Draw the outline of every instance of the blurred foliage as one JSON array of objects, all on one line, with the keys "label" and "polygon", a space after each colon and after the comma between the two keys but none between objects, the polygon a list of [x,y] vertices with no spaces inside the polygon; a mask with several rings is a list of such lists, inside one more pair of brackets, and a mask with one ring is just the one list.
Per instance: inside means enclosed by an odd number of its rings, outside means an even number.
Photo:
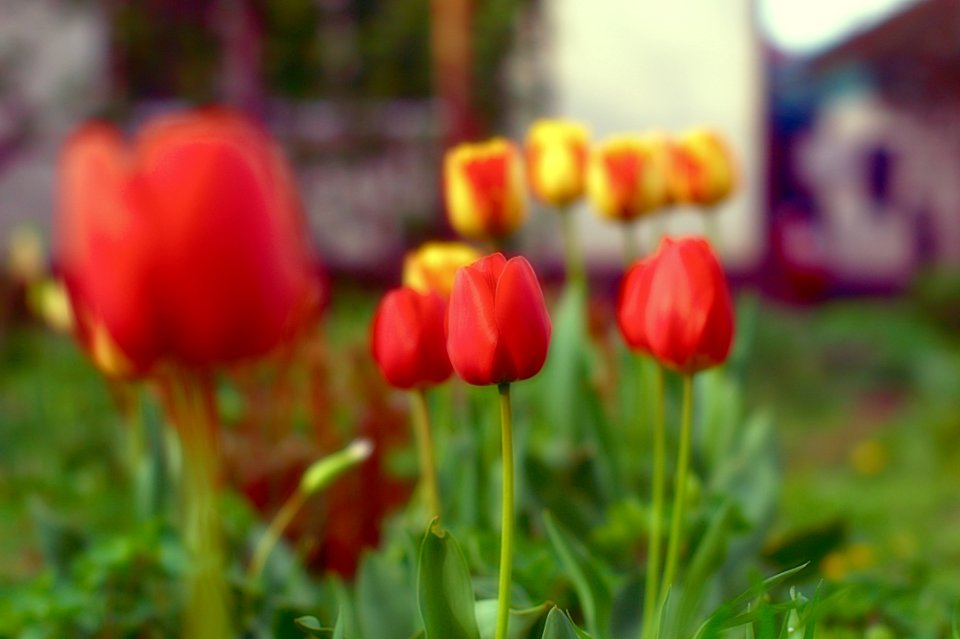
[{"label": "blurred foliage", "polygon": [[[248,20],[247,63],[258,77],[264,94],[298,101],[329,98],[363,100],[406,99],[428,99],[433,96],[430,0],[395,2],[383,0],[354,0],[350,2],[317,3],[313,0],[250,0],[230,6],[208,0],[191,3],[124,2],[110,8],[113,83],[121,94],[114,97],[124,103],[148,99],[179,99],[200,103],[216,99],[220,80],[224,43],[239,21]],[[493,0],[473,4],[474,83],[475,109],[490,126],[503,119],[507,82],[504,66],[514,48],[518,18],[534,4],[527,0]]]},{"label": "blurred foliage", "polygon": [[[662,617],[662,637],[808,637],[827,637],[945,637],[960,594],[956,487],[960,473],[960,425],[955,407],[960,381],[960,349],[947,328],[915,304],[902,300],[839,302],[814,309],[782,309],[745,296],[739,303],[739,340],[728,366],[697,378],[686,570]],[[122,394],[106,386],[69,341],[23,325],[10,330],[0,352],[0,635],[20,637],[173,636],[180,617],[178,585],[185,563],[172,503],[144,499],[146,485],[175,478],[176,455],[166,446],[147,445],[148,457],[166,456],[169,478],[136,479],[130,428],[121,417]],[[415,457],[406,438],[388,446],[377,460],[387,475],[344,477],[345,501],[328,494],[308,504],[304,517],[319,524],[294,530],[271,554],[260,582],[244,579],[248,559],[271,513],[245,492],[231,491],[224,496],[224,521],[238,626],[250,637],[344,636],[353,639],[408,638],[421,631],[424,605],[432,624],[476,618],[479,637],[489,637],[495,605],[499,534],[499,446],[495,390],[452,383],[430,392],[445,513],[442,533],[428,531],[419,495],[401,497],[347,578],[326,570],[347,546],[326,547],[331,529],[353,538],[355,512],[390,480],[414,475]],[[627,353],[611,327],[587,327],[581,289],[551,297],[555,333],[548,366],[536,379],[515,386],[518,515],[511,637],[625,637],[638,635],[648,525],[651,365]],[[373,295],[339,286],[322,332],[325,359],[337,372],[327,377],[308,366],[294,369],[280,394],[251,394],[250,389],[284,380],[266,368],[222,380],[219,400],[230,432],[245,433],[254,417],[292,421],[292,432],[322,451],[376,423],[404,431],[405,395],[386,389],[371,372],[366,342]],[[676,424],[680,388],[668,377],[668,424]],[[144,412],[143,427],[158,422],[155,409]],[[323,406],[294,408],[307,397]],[[264,468],[281,469],[260,453]],[[274,450],[265,440],[252,450]]]}]

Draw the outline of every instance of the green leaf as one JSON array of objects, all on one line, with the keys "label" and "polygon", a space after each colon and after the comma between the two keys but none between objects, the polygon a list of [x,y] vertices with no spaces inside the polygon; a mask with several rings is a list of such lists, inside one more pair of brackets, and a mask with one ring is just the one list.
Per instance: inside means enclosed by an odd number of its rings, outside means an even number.
[{"label": "green leaf", "polygon": [[577,434],[578,390],[582,378],[584,359],[584,345],[586,341],[586,291],[584,286],[571,283],[566,288],[553,313],[553,327],[550,351],[544,372],[547,382],[544,386],[547,400],[544,404],[548,412],[549,423],[563,436],[570,438]]},{"label": "green leaf", "polygon": [[87,547],[87,539],[79,529],[64,520],[56,514],[38,497],[32,496],[29,500],[29,509],[36,531],[38,545],[45,563],[52,568],[58,579],[67,578],[72,562]]},{"label": "green leaf", "polygon": [[[808,564],[803,564],[774,575],[753,586],[735,598],[727,602],[714,611],[700,627],[694,637],[698,639],[705,639],[718,636],[721,630],[737,627],[756,619],[760,621],[760,636],[763,637],[765,631],[775,632],[765,626],[769,623],[769,616],[772,612],[761,596],[785,581],[801,572],[806,568]],[[741,610],[754,600],[758,600],[757,607],[744,615],[739,614]]]},{"label": "green leaf", "polygon": [[346,635],[345,627],[347,623],[343,614],[340,614],[335,625],[332,639],[345,639]]},{"label": "green leaf", "polygon": [[541,639],[589,639],[590,635],[576,627],[565,611],[561,611],[558,607],[553,607],[548,614]]},{"label": "green leaf", "polygon": [[312,616],[305,616],[294,619],[295,623],[308,637],[326,637],[330,634],[331,630],[328,628],[323,627],[317,618]]},{"label": "green leaf", "polygon": [[390,637],[409,637],[413,635],[418,625],[415,610],[415,596],[412,588],[414,580],[412,574],[408,574],[404,565],[380,554],[365,553],[360,563],[356,584],[356,610],[363,637],[367,638]]},{"label": "green leaf", "polygon": [[549,539],[561,562],[565,571],[569,576],[577,592],[584,614],[588,631],[595,636],[601,636],[600,628],[610,617],[613,597],[609,580],[583,546],[562,529],[553,519],[549,512],[544,512],[545,528]]},{"label": "green leaf", "polygon": [[480,639],[475,612],[475,599],[467,563],[457,543],[450,533],[443,530],[434,522],[426,533],[420,551],[417,585],[419,609],[424,625],[426,639]]},{"label": "green leaf", "polygon": [[727,499],[721,505],[712,519],[706,531],[691,558],[679,597],[676,617],[670,627],[676,627],[679,635],[688,636],[693,623],[700,617],[697,613],[703,599],[703,595],[712,575],[723,562],[730,535],[735,522],[734,509]]},{"label": "green leaf", "polygon": [[346,636],[355,639],[361,636],[354,606],[349,590],[338,575],[331,574],[328,578],[339,610],[336,625],[334,629],[334,639],[341,639]]},{"label": "green leaf", "polygon": [[[530,629],[545,615],[552,604],[544,603],[540,605],[521,610],[511,609],[507,638],[512,639],[522,639],[528,636]],[[480,633],[481,639],[494,639],[498,606],[498,601],[494,599],[485,599],[477,602],[475,607],[476,617]]]}]

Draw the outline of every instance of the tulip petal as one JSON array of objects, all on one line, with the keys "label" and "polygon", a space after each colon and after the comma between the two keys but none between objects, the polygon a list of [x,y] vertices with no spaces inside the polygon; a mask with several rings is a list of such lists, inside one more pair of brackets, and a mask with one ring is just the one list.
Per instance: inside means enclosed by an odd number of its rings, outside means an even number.
[{"label": "tulip petal", "polygon": [[415,365],[420,344],[419,315],[415,300],[401,289],[388,293],[383,299],[375,314],[372,326],[372,346],[374,358],[390,384],[399,388],[410,388],[416,384],[416,372]]},{"label": "tulip petal", "polygon": [[551,323],[540,286],[529,262],[520,256],[506,262],[498,282],[495,300],[496,319],[502,348],[498,350],[498,363],[505,374],[503,381],[523,380],[531,377],[540,371],[546,359],[551,335]]},{"label": "tulip petal", "polygon": [[619,290],[617,308],[617,323],[629,347],[636,351],[649,352],[649,344],[646,332],[645,317],[649,297],[653,271],[649,267],[649,259],[635,261],[625,274]]},{"label": "tulip petal", "polygon": [[479,385],[495,383],[491,378],[498,341],[497,327],[494,309],[494,289],[488,267],[485,263],[489,258],[485,258],[476,265],[461,268],[456,275],[448,309],[447,338],[447,348],[451,363],[458,375],[468,383]]}]

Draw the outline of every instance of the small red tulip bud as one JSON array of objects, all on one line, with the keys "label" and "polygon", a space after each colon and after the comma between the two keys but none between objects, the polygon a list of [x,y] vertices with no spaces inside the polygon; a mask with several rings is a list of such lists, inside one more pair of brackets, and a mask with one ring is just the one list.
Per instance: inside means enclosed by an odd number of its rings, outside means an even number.
[{"label": "small red tulip bud", "polygon": [[385,378],[394,387],[405,389],[435,385],[447,379],[452,371],[446,348],[444,324],[446,315],[446,303],[438,293],[421,293],[410,288],[404,287],[392,290],[384,296],[374,316],[371,331],[371,344],[373,356]]}]

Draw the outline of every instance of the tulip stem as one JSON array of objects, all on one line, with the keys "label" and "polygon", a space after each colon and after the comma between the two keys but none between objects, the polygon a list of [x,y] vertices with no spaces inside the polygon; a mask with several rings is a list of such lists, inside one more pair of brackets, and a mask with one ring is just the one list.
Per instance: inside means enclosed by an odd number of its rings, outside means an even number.
[{"label": "tulip stem", "polygon": [[267,529],[257,543],[248,568],[248,579],[253,582],[259,579],[266,565],[269,556],[284,532],[306,501],[308,496],[299,484],[294,492],[284,503],[271,521]]},{"label": "tulip stem", "polygon": [[566,276],[567,282],[585,282],[586,277],[583,253],[578,241],[573,210],[569,207],[565,206],[558,209],[562,225],[564,241]]},{"label": "tulip stem", "polygon": [[506,639],[509,619],[512,561],[513,530],[514,522],[514,471],[512,433],[512,417],[510,401],[510,383],[503,383],[499,385],[502,434],[502,465],[503,471],[502,494],[502,523],[498,602],[495,639]]},{"label": "tulip stem", "polygon": [[722,242],[721,231],[717,212],[713,206],[701,208],[701,214],[704,224],[705,235],[710,243],[718,254],[722,252]]},{"label": "tulip stem", "polygon": [[425,389],[417,388],[411,393],[413,414],[412,415],[419,460],[421,487],[425,497],[428,513],[428,521],[441,517],[441,503],[437,478],[428,403]]},{"label": "tulip stem", "polygon": [[675,577],[677,568],[685,502],[685,493],[689,463],[692,402],[692,374],[686,374],[683,378],[683,406],[678,461],[675,478],[675,489],[674,502],[664,578],[661,587],[661,595],[665,596]]},{"label": "tulip stem", "polygon": [[623,229],[624,243],[624,264],[628,266],[639,256],[639,245],[637,237],[635,224],[629,221],[625,221],[622,225]]},{"label": "tulip stem", "polygon": [[295,490],[278,511],[261,537],[253,553],[248,570],[248,580],[252,583],[259,579],[273,550],[284,532],[307,501],[310,496],[324,489],[333,481],[346,471],[367,459],[372,451],[372,443],[366,439],[357,439],[340,451],[328,455],[316,461],[304,471]]},{"label": "tulip stem", "polygon": [[663,506],[665,451],[664,370],[662,366],[656,365],[656,384],[655,413],[653,429],[654,441],[654,461],[652,485],[652,511],[651,515],[646,573],[642,638],[647,639],[655,636],[656,616],[655,608],[658,597],[659,576],[661,565],[661,533]]},{"label": "tulip stem", "polygon": [[175,399],[177,425],[183,450],[184,485],[183,490],[183,515],[184,539],[191,558],[191,565],[187,577],[187,603],[185,612],[183,636],[189,639],[226,639],[232,635],[229,617],[229,595],[224,577],[222,543],[220,537],[216,482],[219,472],[217,423],[208,386],[209,381],[190,376],[180,379],[181,393]]}]

